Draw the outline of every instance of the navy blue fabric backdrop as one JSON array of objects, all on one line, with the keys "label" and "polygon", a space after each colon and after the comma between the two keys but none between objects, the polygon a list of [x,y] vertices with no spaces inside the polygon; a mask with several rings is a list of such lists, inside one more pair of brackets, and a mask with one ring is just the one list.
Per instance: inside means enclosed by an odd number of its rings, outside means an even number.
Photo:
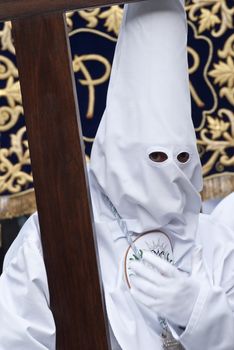
[{"label": "navy blue fabric backdrop", "polygon": [[[188,16],[188,50],[191,94],[194,125],[197,133],[198,148],[201,156],[205,183],[203,195],[205,199],[225,195],[234,189],[234,115],[233,111],[234,101],[234,45],[233,22],[234,13],[232,0],[222,1],[222,6],[220,0],[190,0],[185,2]],[[108,8],[77,11],[67,14],[67,21],[70,38],[73,64],[82,122],[83,133],[87,157],[90,155],[93,140],[104,109],[109,76],[116,42],[123,11],[121,7],[116,5]],[[20,89],[10,22],[0,24],[0,171],[0,198],[12,197],[25,198],[32,192],[33,186],[25,125],[21,100]],[[22,213],[19,206],[19,215],[34,210],[29,208]],[[154,83],[157,84],[157,76]]]}]

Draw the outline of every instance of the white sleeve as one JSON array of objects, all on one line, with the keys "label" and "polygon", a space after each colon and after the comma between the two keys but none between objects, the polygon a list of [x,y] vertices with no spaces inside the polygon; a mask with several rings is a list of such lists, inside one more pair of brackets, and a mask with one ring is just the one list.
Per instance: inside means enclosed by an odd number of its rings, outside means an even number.
[{"label": "white sleeve", "polygon": [[197,300],[188,324],[185,330],[180,337],[180,341],[186,350],[196,350],[200,349],[213,350],[234,350],[234,319],[233,312],[228,301],[228,298],[224,290],[220,287],[210,287],[203,286]]},{"label": "white sleeve", "polygon": [[37,216],[35,213],[25,224],[19,234],[6,256],[4,264],[3,272],[0,278],[0,350],[7,350],[11,349],[24,350],[55,350],[55,326],[52,314],[49,307],[49,294],[46,273],[42,253],[39,229],[37,221]]},{"label": "white sleeve", "polygon": [[[230,286],[229,290],[225,291],[225,289],[219,286],[211,286],[209,284],[203,283],[188,323],[185,330],[170,324],[170,328],[175,338],[180,341],[183,346],[186,350],[196,350],[200,349],[213,350],[234,350],[234,287]],[[232,282],[232,286],[234,285],[234,279]]]},{"label": "white sleeve", "polygon": [[[208,236],[210,240],[206,242],[207,256],[211,249],[211,234],[213,234],[213,239],[217,242],[214,246],[212,255],[213,257],[213,270],[210,270],[209,277],[209,281],[202,283],[199,296],[198,297],[188,324],[185,330],[180,337],[181,342],[187,350],[193,350],[201,349],[212,350],[234,350],[234,231],[215,221],[214,225],[217,230],[216,239],[215,236],[215,229],[211,230]],[[210,247],[208,245],[210,241]]]},{"label": "white sleeve", "polygon": [[[220,222],[228,227],[232,230],[234,231],[234,217],[233,213],[234,203],[234,192],[233,192],[219,202],[219,203],[216,207],[211,214],[211,218],[216,221]],[[234,238],[234,232],[233,234],[233,240]]]}]

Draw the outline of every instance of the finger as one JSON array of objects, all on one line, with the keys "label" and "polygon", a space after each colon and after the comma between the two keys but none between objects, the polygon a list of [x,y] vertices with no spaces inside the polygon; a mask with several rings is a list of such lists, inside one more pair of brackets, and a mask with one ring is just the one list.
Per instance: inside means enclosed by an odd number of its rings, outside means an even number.
[{"label": "finger", "polygon": [[146,295],[142,292],[134,288],[131,288],[130,293],[131,291],[131,294],[136,301],[148,307],[153,308],[157,307],[156,304],[155,300],[151,297]]},{"label": "finger", "polygon": [[143,257],[143,261],[147,262],[146,263],[151,265],[161,273],[159,274],[169,277],[174,277],[177,273],[178,272],[176,268],[168,262],[157,256],[151,252],[144,252]]},{"label": "finger", "polygon": [[147,280],[152,283],[158,285],[163,285],[167,282],[164,280],[168,278],[166,277],[161,275],[160,272],[147,263],[147,265],[142,261],[140,262],[132,262],[130,266],[131,272],[135,273],[134,274],[134,275],[139,276],[145,280]]},{"label": "finger", "polygon": [[138,276],[133,276],[131,277],[130,278],[130,283],[131,287],[135,288],[143,292],[147,295],[158,298],[160,295],[160,286],[158,286],[155,284]]}]

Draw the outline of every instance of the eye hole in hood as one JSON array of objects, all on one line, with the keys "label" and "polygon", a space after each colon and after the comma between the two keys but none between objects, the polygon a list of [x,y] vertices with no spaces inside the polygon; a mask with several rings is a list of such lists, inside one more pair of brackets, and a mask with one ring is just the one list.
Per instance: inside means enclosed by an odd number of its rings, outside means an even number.
[{"label": "eye hole in hood", "polygon": [[152,162],[160,163],[164,162],[168,159],[168,155],[166,153],[159,151],[155,151],[157,152],[151,152],[149,155],[150,160],[154,161]]},{"label": "eye hole in hood", "polygon": [[188,162],[188,161],[190,158],[190,154],[187,152],[182,152],[178,154],[177,159],[179,162],[184,164],[184,163]]}]

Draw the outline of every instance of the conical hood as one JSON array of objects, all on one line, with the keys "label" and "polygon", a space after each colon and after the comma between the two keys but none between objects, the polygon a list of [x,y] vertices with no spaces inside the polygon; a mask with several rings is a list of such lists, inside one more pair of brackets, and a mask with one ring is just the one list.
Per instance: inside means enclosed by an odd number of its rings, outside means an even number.
[{"label": "conical hood", "polygon": [[196,139],[191,116],[191,105],[189,89],[187,54],[187,30],[183,0],[165,0],[161,1],[151,0],[125,6],[124,18],[116,49],[107,99],[106,109],[97,133],[91,156],[91,175],[128,224],[129,229],[139,234],[158,229],[168,234],[174,249],[175,261],[180,268],[189,270],[190,255],[196,231],[199,211],[201,206],[199,192],[202,187],[201,165],[196,146]]}]

